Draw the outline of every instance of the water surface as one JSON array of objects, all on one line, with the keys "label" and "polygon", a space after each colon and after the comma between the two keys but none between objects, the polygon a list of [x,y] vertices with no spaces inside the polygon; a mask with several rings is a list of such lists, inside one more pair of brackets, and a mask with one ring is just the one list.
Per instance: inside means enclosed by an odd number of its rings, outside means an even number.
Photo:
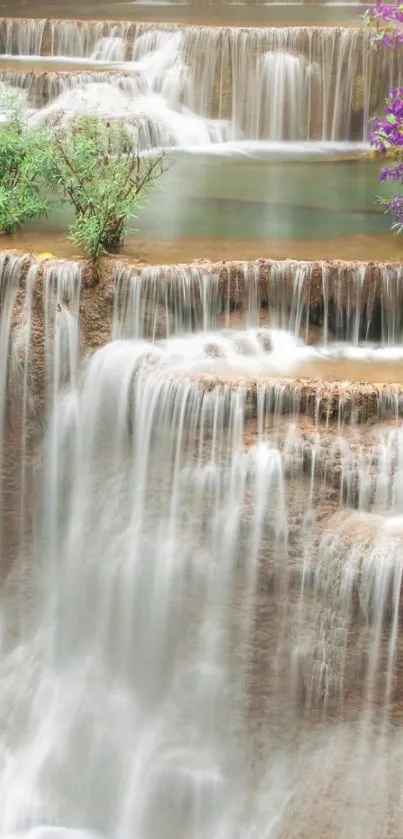
[{"label": "water surface", "polygon": [[192,3],[161,3],[157,2],[145,3],[112,2],[107,0],[80,3],[76,0],[67,4],[60,0],[42,0],[38,2],[31,0],[0,0],[0,16],[7,17],[83,19],[104,19],[134,21],[165,22],[180,22],[192,24],[248,26],[321,24],[342,26],[359,24],[359,17],[366,5],[354,3],[307,4],[299,3],[265,3],[248,4],[216,3],[212,4]]},{"label": "water surface", "polygon": [[[243,259],[262,257],[282,258],[399,259],[402,253],[401,241],[389,232],[390,222],[376,203],[375,192],[387,193],[387,188],[378,186],[379,164],[358,158],[359,153],[355,147],[307,144],[273,145],[237,146],[233,144],[229,153],[215,149],[215,153],[173,152],[166,156],[168,169],[150,200],[139,212],[134,231],[127,238],[124,251],[128,256],[151,262],[189,261],[194,258]],[[13,245],[58,254],[68,253],[79,255],[73,247],[66,244],[66,230],[73,217],[67,211],[52,209],[49,219],[28,226],[12,240]]]}]

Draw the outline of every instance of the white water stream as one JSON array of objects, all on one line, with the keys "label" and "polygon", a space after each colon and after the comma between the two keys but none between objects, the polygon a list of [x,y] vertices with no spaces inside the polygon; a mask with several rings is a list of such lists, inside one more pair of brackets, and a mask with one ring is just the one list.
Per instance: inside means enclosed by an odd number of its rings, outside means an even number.
[{"label": "white water stream", "polygon": [[[284,568],[293,551],[295,505],[279,451],[266,443],[243,449],[244,406],[241,391],[229,400],[216,394],[202,400],[197,387],[181,380],[214,341],[231,358],[239,337],[205,335],[173,339],[160,347],[119,340],[98,351],[85,367],[80,383],[57,397],[46,446],[42,504],[33,548],[14,572],[21,576],[21,565],[36,568],[16,589],[13,573],[3,592],[4,603],[1,660],[0,834],[59,839],[59,828],[121,839],[300,836],[296,827],[309,827],[319,769],[334,759],[333,772],[348,771],[351,778],[361,763],[360,731],[354,733],[348,749],[342,725],[323,745],[301,727],[291,661],[313,663],[310,703],[342,689],[344,679],[351,679],[347,635],[342,632],[350,607],[354,552],[340,581],[341,556],[330,519],[315,563],[315,517],[299,532],[297,552],[310,549],[318,581],[316,597],[295,604],[287,623],[263,589],[265,622],[259,621],[259,592],[268,562]],[[377,548],[378,518],[358,518],[358,527],[374,531],[375,551],[360,589],[363,607],[375,573],[374,605],[380,632],[389,595],[389,577],[378,577],[380,551],[385,550],[382,527]],[[289,336],[271,332],[277,366],[285,373],[297,343]],[[369,833],[367,812],[363,809],[355,835],[377,837],[386,812],[378,813]],[[400,553],[392,554],[386,550],[395,592],[400,596],[402,572]],[[262,355],[253,332],[243,335],[249,365]],[[375,638],[367,685],[371,692],[379,666],[380,641]],[[310,493],[296,505],[307,514],[320,513],[320,498]],[[352,824],[343,807],[347,791],[336,777],[331,806],[338,797],[346,827]],[[379,751],[377,769],[387,760],[378,735],[371,735],[372,715],[369,711],[366,733]],[[24,602],[24,622],[16,636],[11,619],[19,597]],[[393,679],[398,623],[395,619],[388,671]],[[371,771],[366,771],[366,807],[377,790]],[[301,762],[306,753],[312,787],[306,788]],[[325,628],[321,608],[332,603],[332,623]],[[284,648],[283,625],[299,632]],[[316,819],[326,820],[326,804],[315,802]],[[401,519],[392,526],[400,545]],[[300,754],[293,752],[293,742],[301,742]],[[256,670],[254,655],[263,656]],[[312,607],[320,615],[312,622]],[[305,815],[297,815],[304,801]]]},{"label": "white water stream", "polygon": [[[5,21],[2,82],[27,93],[28,118],[33,125],[56,120],[66,123],[75,115],[86,113],[123,120],[139,132],[141,145],[148,146],[202,147],[242,141],[366,141],[368,118],[390,84],[399,82],[403,72],[401,58],[389,52],[373,54],[366,33],[353,29],[289,27],[254,29],[138,25],[135,37],[130,25],[77,24],[63,21],[22,23]],[[37,60],[42,51],[42,41],[55,59],[54,71],[48,57],[41,72]],[[32,64],[26,71],[21,64],[22,57]]]},{"label": "white water stream", "polygon": [[[220,314],[217,277],[171,271],[166,280],[173,318],[172,337],[151,344],[141,337],[146,310],[133,306],[133,278],[120,272],[112,329],[118,337],[79,364],[79,310],[86,298],[80,265],[65,262],[31,267],[25,280],[24,259],[14,257],[2,261],[1,335],[10,335],[10,393],[16,408],[22,395],[24,421],[32,415],[40,381],[46,382],[46,438],[37,452],[35,475],[23,471],[24,504],[18,509],[31,526],[21,532],[11,568],[0,594],[0,837],[32,839],[310,839],[327,835],[333,839],[399,837],[402,759],[400,730],[390,730],[398,715],[401,689],[399,663],[403,524],[403,442],[396,416],[400,403],[390,403],[387,426],[329,425],[293,414],[282,420],[265,398],[264,388],[320,357],[323,363],[353,361],[371,367],[403,361],[402,337],[393,320],[382,319],[396,337],[394,346],[335,344],[325,339],[310,348],[298,337],[304,265],[282,266],[295,283],[292,331],[256,325],[258,310],[247,304],[248,329],[216,329]],[[3,461],[9,463],[9,407],[6,401],[7,355],[0,367]],[[344,508],[336,466],[345,478],[359,485],[357,508]],[[255,417],[251,414],[247,382],[264,376]],[[7,546],[9,499],[3,488],[2,546]],[[396,291],[397,277],[384,271],[384,304]],[[208,389],[200,381],[207,374],[224,376],[224,388]],[[194,333],[186,309],[191,303],[204,328]],[[156,273],[136,279],[141,291],[152,290]],[[362,303],[366,279],[358,275],[351,281]],[[281,265],[271,267],[275,285]],[[27,289],[21,309],[20,283]],[[37,380],[37,363],[45,365]]]}]

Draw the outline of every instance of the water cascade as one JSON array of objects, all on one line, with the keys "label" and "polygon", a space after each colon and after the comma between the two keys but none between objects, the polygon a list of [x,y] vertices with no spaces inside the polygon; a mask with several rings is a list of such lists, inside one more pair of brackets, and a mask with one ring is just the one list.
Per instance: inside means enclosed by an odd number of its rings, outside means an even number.
[{"label": "water cascade", "polygon": [[311,335],[319,337],[325,345],[332,339],[347,341],[357,346],[363,340],[379,341],[386,345],[400,344],[403,339],[403,322],[400,315],[403,290],[403,271],[401,265],[384,264],[361,264],[261,260],[250,263],[198,263],[180,266],[151,266],[139,269],[123,267],[116,269],[112,336],[121,338],[152,339],[169,337],[179,332],[193,329],[206,330],[219,327],[268,325],[286,330],[309,341]]},{"label": "water cascade", "polygon": [[[258,93],[257,102],[252,104],[252,112],[256,120],[256,127],[254,133],[256,138],[263,137],[271,140],[286,139],[304,139],[311,135],[310,124],[311,97],[315,102],[319,94],[320,90],[317,68],[306,63],[302,57],[283,52],[268,52],[262,57],[259,70],[260,78],[256,89]],[[317,90],[315,91],[314,80],[311,84],[311,76],[317,79]]]},{"label": "water cascade", "polygon": [[[0,839],[387,839],[400,839],[403,787],[401,628],[403,596],[403,270],[401,262],[275,259],[208,261],[156,265],[132,262],[129,251],[100,260],[97,270],[74,251],[74,261],[30,252],[0,252]],[[139,146],[173,148],[173,161],[219,160],[212,172],[200,164],[200,191],[188,180],[192,202],[224,199],[212,223],[225,214],[240,157],[248,162],[242,195],[246,228],[268,211],[267,197],[255,186],[258,167],[287,167],[302,175],[301,156],[326,160],[317,178],[326,177],[329,156],[358,157],[367,147],[367,122],[393,84],[403,84],[402,51],[371,50],[367,30],[328,25],[245,27],[212,26],[210,16],[205,26],[104,21],[0,19],[0,86],[18,92],[27,126],[53,122],[66,127],[75,115],[89,113],[126,122]],[[315,198],[317,237],[325,237],[319,214],[347,215],[335,181],[329,199]],[[285,184],[281,201],[271,207],[284,221],[295,212]],[[174,217],[179,200],[168,186],[169,211]],[[356,216],[365,215],[360,194],[354,205]],[[262,255],[276,255],[267,239]],[[227,165],[230,173],[222,189],[221,175]],[[59,254],[57,237],[49,248]]]},{"label": "water cascade", "polygon": [[[63,829],[89,836],[240,836],[309,837],[314,828],[338,838],[354,826],[355,836],[380,839],[386,823],[399,826],[400,791],[387,796],[387,782],[401,770],[400,735],[389,726],[399,718],[402,686],[399,669],[402,518],[402,437],[399,422],[403,393],[403,375],[382,384],[382,366],[403,363],[402,328],[392,315],[403,277],[398,267],[269,262],[132,269],[118,267],[109,286],[85,286],[81,264],[5,257],[1,269],[2,302],[0,328],[10,348],[1,394],[3,463],[17,450],[14,492],[3,491],[3,536],[22,510],[27,526],[11,534],[14,563],[3,585],[0,675],[4,734],[0,765],[0,835],[55,836]],[[7,432],[8,412],[37,428],[28,438]],[[346,331],[340,344],[331,337],[330,313],[333,300]],[[368,343],[371,292],[378,315],[379,344]],[[353,386],[345,381],[349,363],[359,364],[365,379]],[[317,335],[305,343],[310,315],[316,323]],[[96,333],[102,345],[88,356]],[[99,333],[100,311],[107,331]]]},{"label": "water cascade", "polygon": [[[368,117],[379,104],[389,86],[403,78],[403,67],[400,54],[370,52],[368,34],[358,29],[343,29],[335,27],[298,27],[255,29],[229,29],[217,27],[139,26],[58,22],[33,22],[22,31],[18,22],[2,21],[3,33],[0,37],[1,51],[8,54],[0,80],[28,90],[31,106],[37,109],[35,120],[41,121],[57,114],[62,118],[75,113],[97,111],[105,116],[144,121],[145,142],[180,146],[209,144],[231,140],[362,140],[366,138]],[[25,54],[58,56],[58,69],[40,72],[31,66],[26,71],[16,59]],[[78,73],[74,66],[80,59],[83,63]]]}]

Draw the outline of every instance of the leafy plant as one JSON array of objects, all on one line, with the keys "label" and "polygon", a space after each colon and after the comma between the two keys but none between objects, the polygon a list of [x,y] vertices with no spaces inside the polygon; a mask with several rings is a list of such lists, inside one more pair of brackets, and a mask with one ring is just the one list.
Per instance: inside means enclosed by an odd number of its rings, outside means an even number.
[{"label": "leafy plant", "polygon": [[[393,165],[383,168],[380,174],[380,181],[385,182],[389,181],[402,185],[403,181],[403,87],[392,90],[386,103],[385,114],[381,117],[377,117],[373,120],[371,139],[371,144],[384,156],[393,149],[394,155],[394,161]],[[403,193],[401,192],[391,198],[380,200],[386,212],[396,217],[392,229],[400,235],[403,231]]]},{"label": "leafy plant", "polygon": [[14,233],[27,221],[46,214],[48,205],[40,190],[41,163],[46,142],[46,132],[42,129],[27,129],[22,120],[18,100],[4,92],[0,100],[3,119],[0,123],[0,233]]},{"label": "leafy plant", "polygon": [[54,127],[52,133],[51,153],[44,169],[48,183],[74,206],[75,220],[70,229],[71,239],[94,260],[108,252],[115,251],[122,243],[128,221],[137,217],[136,213],[149,192],[156,184],[163,169],[162,155],[142,154],[135,144],[130,130],[119,122],[105,121],[90,117],[84,117],[72,123],[69,128]]}]

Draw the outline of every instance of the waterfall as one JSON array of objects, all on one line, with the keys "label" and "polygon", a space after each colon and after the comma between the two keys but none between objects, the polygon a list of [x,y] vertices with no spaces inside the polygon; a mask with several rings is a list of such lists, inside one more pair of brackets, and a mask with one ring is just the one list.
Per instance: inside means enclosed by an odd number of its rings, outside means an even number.
[{"label": "waterfall", "polygon": [[0,368],[0,459],[1,481],[0,490],[1,494],[0,515],[0,549],[6,551],[12,538],[12,522],[7,522],[5,496],[10,490],[8,483],[14,476],[9,474],[7,459],[7,438],[13,433],[9,429],[11,422],[8,413],[8,387],[12,354],[11,353],[12,331],[13,321],[21,277],[24,265],[24,258],[20,256],[11,256],[2,254],[0,258],[0,273],[1,309],[0,338],[3,350]]},{"label": "waterfall", "polygon": [[[134,33],[132,25],[57,21],[28,22],[21,26],[17,21],[3,21],[0,30],[5,52],[21,54],[40,53],[98,63],[81,74],[66,67],[62,73],[52,73],[50,79],[33,78],[32,70],[18,78],[18,85],[32,91],[32,105],[45,104],[47,109],[38,112],[37,119],[42,120],[52,115],[96,110],[103,115],[140,120],[145,143],[183,146],[232,140],[366,140],[368,117],[381,102],[388,88],[403,79],[402,55],[385,50],[370,51],[368,32],[359,29],[330,27],[273,27],[248,29],[140,24]],[[128,78],[126,86],[122,86],[122,75]]]},{"label": "waterfall", "polygon": [[[331,706],[343,690],[356,688],[354,674],[361,648],[352,649],[347,626],[355,588],[351,581],[348,547],[340,545],[340,523],[327,520],[325,532],[308,517],[300,535],[292,516],[299,510],[319,512],[330,484],[318,491],[308,480],[305,501],[293,499],[291,485],[298,493],[299,481],[295,455],[290,486],[280,450],[263,439],[245,449],[247,395],[242,388],[205,392],[187,377],[194,363],[181,338],[158,345],[116,340],[95,354],[84,367],[82,379],[57,398],[44,471],[48,502],[43,509],[41,545],[46,544],[37,626],[1,664],[3,704],[14,699],[15,716],[9,726],[18,725],[21,755],[0,783],[0,825],[3,832],[19,831],[24,823],[68,825],[72,813],[76,824],[102,834],[156,836],[168,827],[197,837],[234,828],[240,818],[245,835],[249,807],[257,814],[265,799],[266,774],[282,759],[296,796],[312,807],[302,781],[298,782],[299,764],[292,737],[302,736],[297,712],[300,687],[291,685],[293,654],[298,658],[298,684],[305,685],[308,707]],[[305,587],[302,601],[289,601],[286,615],[272,604],[270,630],[259,625],[258,591],[269,568],[280,575],[303,548],[297,537],[311,550],[311,565],[304,570]],[[287,787],[283,779],[272,813],[288,836]],[[370,685],[381,672],[383,649],[378,631],[368,668]],[[384,577],[398,587],[401,577],[397,542]],[[344,765],[346,749],[322,745],[322,764],[331,757]],[[389,663],[393,664],[398,630],[393,606]],[[365,609],[364,594],[372,575],[370,557],[359,594]],[[360,759],[359,743],[353,742],[350,767],[353,774]],[[385,584],[374,578],[374,597],[384,599]],[[375,625],[384,626],[385,605],[379,605]],[[262,656],[257,667],[252,649],[262,643]],[[258,747],[258,766],[250,763],[250,750]],[[308,570],[314,565],[318,581],[310,584]],[[378,519],[371,518],[376,552]],[[364,622],[361,643],[368,639],[370,627]],[[320,558],[329,557],[329,538],[333,538],[329,563],[321,565]],[[338,782],[337,792],[345,802],[347,793]],[[345,555],[345,577],[338,574]],[[21,663],[14,676],[13,656]],[[198,353],[199,336],[190,343]],[[217,336],[217,352],[226,342]],[[283,730],[285,739],[280,746],[277,739]],[[215,366],[219,354],[209,355]],[[21,689],[16,694],[17,671]]]},{"label": "waterfall", "polygon": [[91,21],[78,24],[74,21],[56,21],[50,21],[51,42],[50,47],[50,54],[56,56],[68,56],[81,57],[90,56],[113,60],[121,60],[124,55],[124,44],[130,28],[129,24],[117,24]]},{"label": "waterfall", "polygon": [[392,347],[403,342],[403,325],[400,302],[403,291],[403,267],[383,264],[315,263],[288,260],[275,262],[261,260],[254,263],[204,263],[187,266],[151,266],[140,269],[116,268],[112,337],[156,339],[195,329],[211,329],[241,324],[251,326],[268,325],[289,331],[307,341],[311,335],[319,334],[324,345],[335,339],[349,342],[357,346],[363,340],[375,340]]},{"label": "waterfall", "polygon": [[83,268],[82,264],[67,262],[57,262],[56,266],[46,265],[44,272],[44,313],[46,378],[48,393],[48,406],[54,405],[59,391],[64,386],[74,384],[79,354],[79,325],[78,321],[79,305]]},{"label": "waterfall", "polygon": [[[204,20],[208,26],[91,20],[0,20],[0,92],[16,91],[24,125],[69,125],[77,115],[91,114],[124,125],[141,151],[159,148],[177,167],[156,211],[178,234],[203,238],[229,236],[222,262],[144,265],[141,240],[132,265],[126,252],[97,261],[0,251],[0,839],[401,839],[403,806],[402,658],[403,586],[403,264],[338,260],[224,260],[282,220],[305,255],[318,250],[298,244],[299,238],[325,237],[352,208],[348,247],[366,209],[367,233],[382,227],[369,211],[366,176],[350,181],[349,159],[368,149],[368,118],[382,107],[388,89],[403,84],[403,51],[372,48],[366,26],[217,26],[212,21],[259,18],[217,6],[213,12],[183,7],[179,20]],[[300,10],[293,20],[348,19],[355,10]],[[118,0],[109,10],[137,20],[142,9]],[[259,11],[260,20],[288,20],[293,7]],[[186,208],[179,208],[174,185],[181,179]],[[172,254],[162,238],[159,251],[168,264]],[[78,16],[91,14],[90,3],[84,0]],[[178,20],[174,7],[160,15]],[[232,217],[236,204],[245,227]]]},{"label": "waterfall", "polygon": [[[399,266],[270,261],[133,268],[116,264],[113,277],[93,287],[85,283],[82,263],[2,255],[0,331],[5,348],[0,375],[0,457],[3,467],[1,535],[5,578],[0,594],[0,717],[4,734],[0,751],[0,834],[39,837],[71,829],[81,837],[180,837],[265,836],[273,824],[279,839],[322,831],[340,814],[332,839],[354,828],[359,839],[381,839],[384,824],[400,825],[400,790],[391,800],[386,789],[402,768],[399,728],[389,729],[399,713],[403,526],[403,437],[400,426],[403,397],[403,333],[398,311],[403,276]],[[397,364],[395,385],[381,375],[384,365]],[[367,379],[353,382],[347,371],[352,362]],[[316,340],[308,345],[305,338],[315,325]],[[376,327],[377,342],[367,340]]]},{"label": "waterfall", "polygon": [[90,57],[95,60],[118,61],[124,61],[125,55],[125,39],[121,36],[112,35],[104,37],[97,41],[97,42],[93,52]]},{"label": "waterfall", "polygon": [[288,139],[303,139],[310,136],[310,114],[311,100],[316,101],[320,93],[318,78],[316,92],[314,84],[317,73],[317,68],[306,63],[303,57],[281,52],[267,52],[261,57],[256,88],[256,101],[251,101],[251,115],[250,120],[255,119],[255,126],[254,136],[267,138],[271,140]]},{"label": "waterfall", "polygon": [[188,332],[195,328],[209,329],[216,326],[220,307],[218,276],[202,269],[192,268],[188,270],[184,267],[175,268],[168,266],[146,268],[135,274],[129,269],[118,269],[115,280],[116,287],[112,333],[113,338],[155,338],[168,337],[181,331]]},{"label": "waterfall", "polygon": [[0,278],[2,305],[0,321],[0,332],[5,350],[0,371],[0,459],[2,470],[0,532],[1,551],[9,556],[18,559],[29,535],[32,522],[32,486],[35,451],[42,432],[41,418],[46,410],[50,410],[61,387],[74,382],[79,350],[78,333],[78,307],[82,266],[74,263],[59,263],[55,271],[50,265],[43,271],[40,265],[34,262],[29,266],[29,256],[0,255]]},{"label": "waterfall", "polygon": [[16,20],[0,18],[0,53],[8,55],[41,55],[43,47],[44,37],[47,21],[45,20]]},{"label": "waterfall", "polygon": [[[116,265],[113,281],[113,308],[110,335],[115,338],[156,340],[191,331],[252,327],[267,327],[285,330],[309,343],[311,337],[325,346],[335,340],[348,342],[358,347],[363,340],[375,341],[385,347],[395,347],[403,342],[403,321],[400,315],[403,290],[403,272],[401,266],[382,263],[312,262],[260,260],[252,263],[195,263],[187,265],[134,268]],[[58,315],[67,311],[77,324],[79,317],[79,303],[83,269],[80,263],[61,261],[45,262],[43,268],[33,260],[32,271],[44,274],[46,295],[40,298],[40,307],[46,310],[51,353]],[[16,274],[21,273],[28,257],[17,261]],[[2,271],[9,270],[10,257],[6,255]],[[77,348],[78,334],[73,343]],[[76,363],[70,362],[72,372]]]},{"label": "waterfall", "polygon": [[125,96],[133,98],[145,94],[147,90],[146,82],[141,75],[129,76],[116,71],[104,72],[89,71],[71,72],[59,72],[45,71],[40,73],[32,71],[0,71],[0,83],[13,88],[17,88],[26,92],[29,104],[37,110],[68,91],[80,89],[86,89],[90,86],[95,91],[99,90],[98,86],[106,83],[112,88],[122,91]]}]

